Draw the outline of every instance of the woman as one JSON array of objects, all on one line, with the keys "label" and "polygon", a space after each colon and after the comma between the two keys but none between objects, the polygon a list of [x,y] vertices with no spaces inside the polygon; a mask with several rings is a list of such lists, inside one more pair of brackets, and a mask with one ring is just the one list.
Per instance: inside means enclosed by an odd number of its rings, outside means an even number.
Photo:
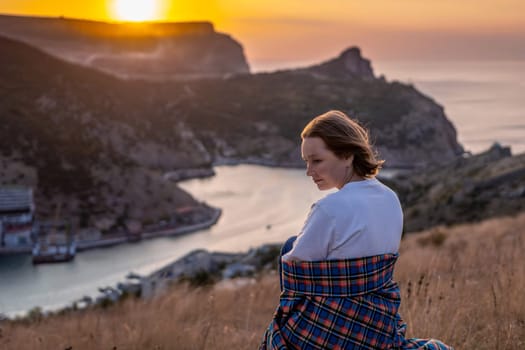
[{"label": "woman", "polygon": [[401,206],[395,193],[375,178],[383,162],[377,158],[370,144],[367,131],[340,111],[330,111],[313,119],[303,130],[301,151],[307,167],[307,172],[320,190],[338,189],[314,204],[299,235],[288,240],[283,247],[280,264],[281,292],[280,303],[264,336],[262,349],[453,349],[437,340],[404,339],[405,326],[397,312],[400,304],[400,292],[392,277],[402,232],[403,220]]}]

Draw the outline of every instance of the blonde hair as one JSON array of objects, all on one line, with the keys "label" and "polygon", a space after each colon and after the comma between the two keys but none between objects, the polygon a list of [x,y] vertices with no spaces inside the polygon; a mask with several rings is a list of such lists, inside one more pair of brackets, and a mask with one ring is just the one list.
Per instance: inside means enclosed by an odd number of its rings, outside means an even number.
[{"label": "blonde hair", "polygon": [[348,117],[344,112],[333,110],[325,113],[314,118],[306,125],[301,134],[302,139],[309,137],[318,137],[322,139],[326,145],[334,154],[340,158],[347,158],[353,155],[353,170],[360,176],[369,178],[377,175],[384,161],[377,158],[377,155],[369,141],[369,136],[368,131],[354,120]]}]

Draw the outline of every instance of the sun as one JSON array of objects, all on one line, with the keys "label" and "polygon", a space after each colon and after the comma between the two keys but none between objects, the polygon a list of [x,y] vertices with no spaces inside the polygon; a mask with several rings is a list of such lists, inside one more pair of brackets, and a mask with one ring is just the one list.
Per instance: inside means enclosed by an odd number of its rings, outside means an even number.
[{"label": "sun", "polygon": [[114,0],[113,5],[113,9],[114,15],[118,20],[125,21],[131,21],[136,22],[145,21],[149,21],[157,19],[159,15],[159,7],[158,0]]}]

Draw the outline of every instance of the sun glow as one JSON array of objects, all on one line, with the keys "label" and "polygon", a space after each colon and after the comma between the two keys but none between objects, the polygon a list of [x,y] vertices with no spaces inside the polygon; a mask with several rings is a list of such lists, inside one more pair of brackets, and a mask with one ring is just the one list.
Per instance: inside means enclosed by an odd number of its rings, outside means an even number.
[{"label": "sun glow", "polygon": [[114,0],[113,7],[113,12],[116,19],[123,21],[135,21],[133,22],[148,21],[158,19],[160,13],[160,8],[158,0]]}]

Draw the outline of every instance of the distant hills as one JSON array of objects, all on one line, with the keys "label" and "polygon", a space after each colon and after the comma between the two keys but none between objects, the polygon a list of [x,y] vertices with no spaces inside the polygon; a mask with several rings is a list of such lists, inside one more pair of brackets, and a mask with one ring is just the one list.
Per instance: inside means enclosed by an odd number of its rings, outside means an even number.
[{"label": "distant hills", "polygon": [[[347,49],[339,56],[311,67],[259,74],[238,73],[218,78],[171,80],[123,80],[95,69],[66,62],[29,45],[12,39],[0,38],[0,157],[3,167],[0,184],[26,184],[36,186],[37,204],[42,216],[52,215],[59,203],[68,203],[63,210],[88,221],[158,220],[174,208],[197,204],[193,199],[161,176],[168,171],[177,171],[179,177],[211,173],[213,164],[244,162],[283,166],[302,166],[299,152],[299,132],[312,117],[331,109],[340,109],[356,117],[369,128],[377,148],[389,167],[413,167],[451,162],[464,152],[457,141],[454,127],[443,113],[443,108],[411,86],[375,77],[370,61],[363,58],[358,48]],[[42,37],[51,38],[58,31],[53,27]],[[201,70],[201,61],[194,61],[191,70]],[[59,39],[48,39],[55,45],[64,45]],[[104,36],[102,42],[114,40]]]},{"label": "distant hills", "polygon": [[66,61],[98,69],[121,78],[158,80],[181,79],[208,77],[221,77],[229,74],[248,73],[249,67],[240,44],[228,35],[216,32],[211,22],[161,23],[110,23],[62,18],[6,16],[0,15],[0,34],[29,44]]}]

